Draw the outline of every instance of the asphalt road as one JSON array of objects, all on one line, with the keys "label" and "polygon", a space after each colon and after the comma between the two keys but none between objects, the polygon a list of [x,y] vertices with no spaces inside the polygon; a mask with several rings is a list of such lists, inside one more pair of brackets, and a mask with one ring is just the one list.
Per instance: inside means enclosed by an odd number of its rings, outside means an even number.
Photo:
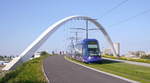
[{"label": "asphalt road", "polygon": [[44,62],[44,70],[47,76],[50,83],[130,83],[128,82],[114,77],[101,73],[97,72],[81,66],[74,63],[68,61],[63,58],[65,57],[58,55],[60,56],[51,56],[45,59]]},{"label": "asphalt road", "polygon": [[103,58],[108,60],[121,62],[127,63],[135,65],[143,66],[150,67],[150,64],[148,63],[137,62],[124,60],[113,59],[109,58],[104,58],[103,56]]}]

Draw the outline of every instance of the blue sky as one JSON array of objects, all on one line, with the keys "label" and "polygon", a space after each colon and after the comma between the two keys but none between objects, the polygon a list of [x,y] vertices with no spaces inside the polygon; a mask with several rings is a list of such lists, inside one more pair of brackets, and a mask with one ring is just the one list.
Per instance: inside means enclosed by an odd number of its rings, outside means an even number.
[{"label": "blue sky", "polygon": [[[120,21],[132,16],[136,15],[136,14],[146,10],[150,9],[150,0],[129,0],[118,8],[114,10],[106,15],[104,17],[100,18],[105,12],[115,6],[123,0],[0,0],[0,39],[1,37],[0,44],[0,54],[5,55],[18,55],[42,33],[47,27],[61,19],[68,16],[77,15],[83,15],[92,17],[97,19],[105,28],[111,37],[114,42],[120,42],[121,44],[121,53],[125,53],[130,50],[139,50],[150,51],[150,12],[139,16],[124,23],[119,24],[112,26],[111,25],[119,22]],[[72,35],[66,27],[70,27],[69,22],[68,25],[65,25],[52,35],[39,50],[44,50],[48,51],[55,50],[61,50],[65,48],[66,48],[67,39],[68,35]],[[106,41],[101,33],[95,31],[90,33],[90,37],[97,38],[98,38],[101,46],[101,48],[107,48],[108,46],[107,42]]]}]

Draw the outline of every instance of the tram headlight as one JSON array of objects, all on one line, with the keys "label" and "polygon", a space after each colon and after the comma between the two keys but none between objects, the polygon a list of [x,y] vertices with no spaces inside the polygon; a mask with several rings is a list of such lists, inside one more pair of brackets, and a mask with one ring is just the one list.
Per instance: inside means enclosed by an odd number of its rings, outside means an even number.
[{"label": "tram headlight", "polygon": [[89,55],[88,59],[92,59],[91,55],[90,57]]}]

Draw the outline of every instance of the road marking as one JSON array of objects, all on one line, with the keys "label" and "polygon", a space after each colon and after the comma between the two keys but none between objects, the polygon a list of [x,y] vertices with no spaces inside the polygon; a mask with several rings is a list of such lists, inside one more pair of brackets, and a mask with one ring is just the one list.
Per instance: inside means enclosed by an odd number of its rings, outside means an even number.
[{"label": "road marking", "polygon": [[42,72],[43,72],[46,79],[48,83],[50,83],[48,79],[47,75],[44,69],[43,62],[42,63]]},{"label": "road marking", "polygon": [[94,71],[108,75],[114,77],[127,81],[131,83],[140,83],[140,82],[128,79],[117,75],[106,72],[95,69],[81,64],[66,58],[66,55],[64,58],[68,61],[69,61],[76,64],[86,68],[90,69]]}]

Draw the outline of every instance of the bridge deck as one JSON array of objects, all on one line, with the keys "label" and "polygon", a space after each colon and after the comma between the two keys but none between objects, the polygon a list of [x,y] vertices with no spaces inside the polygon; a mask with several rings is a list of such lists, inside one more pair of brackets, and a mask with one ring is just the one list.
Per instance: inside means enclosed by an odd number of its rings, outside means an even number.
[{"label": "bridge deck", "polygon": [[44,69],[46,74],[48,78],[50,83],[130,83],[128,82],[111,76],[106,75],[102,73],[97,72],[86,68],[70,62],[66,60],[65,60],[63,56],[52,56],[48,57],[48,58],[44,60]]}]

